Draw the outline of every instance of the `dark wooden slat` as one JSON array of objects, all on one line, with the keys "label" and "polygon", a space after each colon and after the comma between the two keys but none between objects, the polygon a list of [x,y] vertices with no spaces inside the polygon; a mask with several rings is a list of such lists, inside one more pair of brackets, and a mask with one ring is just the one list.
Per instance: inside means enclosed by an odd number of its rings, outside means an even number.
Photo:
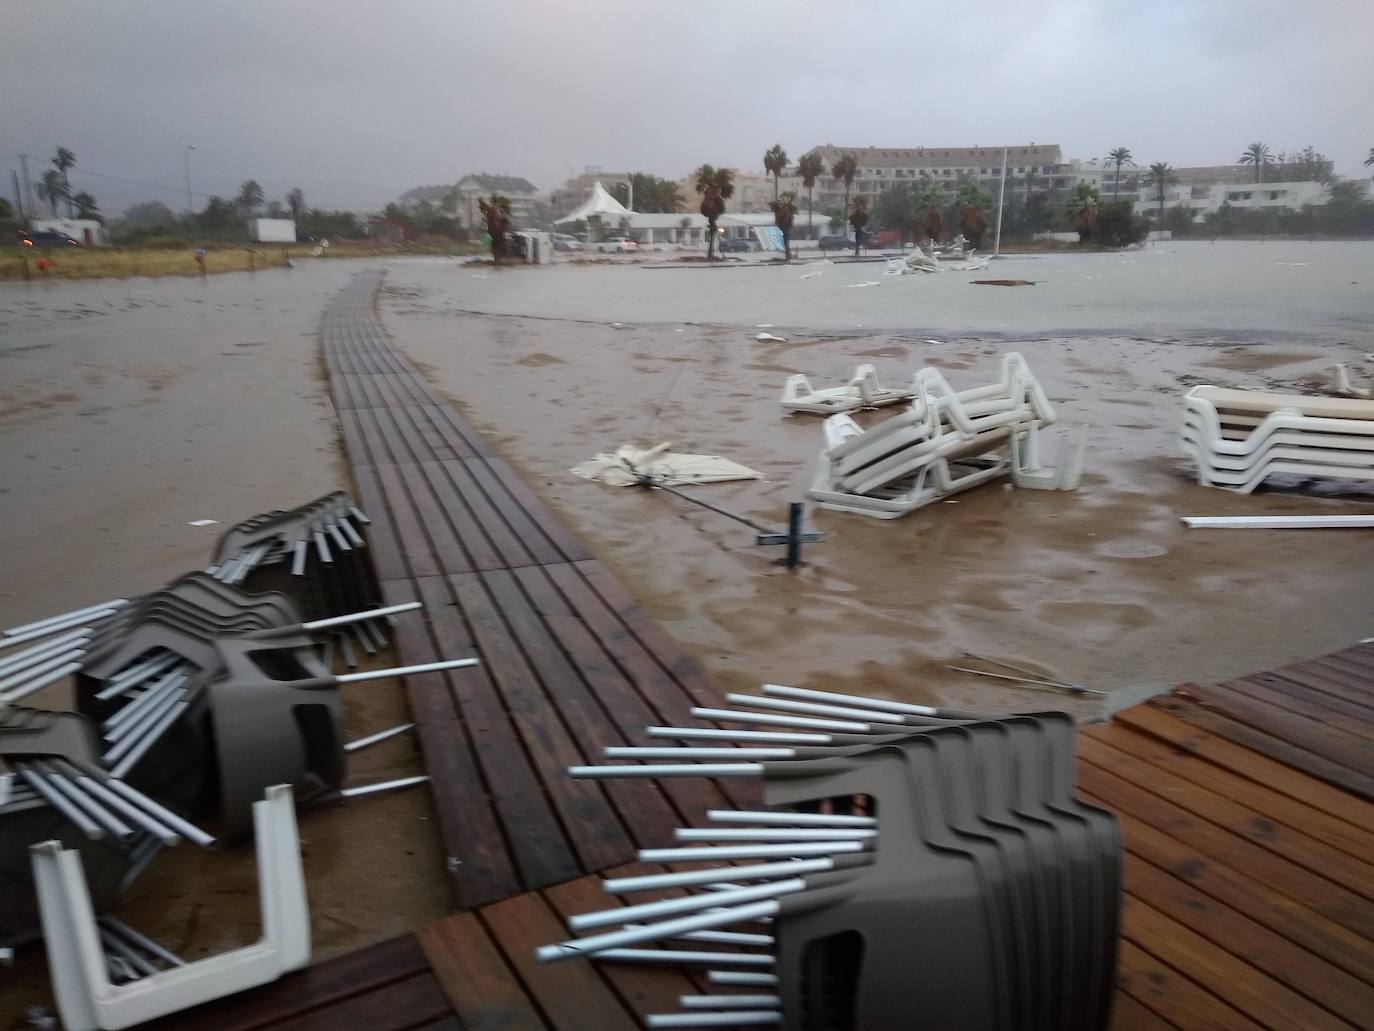
[{"label": "dark wooden slat", "polygon": [[535,951],[540,946],[563,940],[568,932],[539,893],[527,893],[487,907],[480,911],[481,919],[551,1026],[561,1031],[637,1031],[640,1025],[603,977],[596,964],[578,959],[542,964],[535,959]]},{"label": "dark wooden slat", "polygon": [[[592,627],[558,590],[556,576],[561,572],[563,581],[585,586],[570,565],[523,568],[512,574],[562,648],[605,706],[623,736],[622,743],[632,743],[643,738],[645,728],[661,717],[645,700],[645,693],[660,689],[656,683],[642,686],[630,678],[625,670],[616,663],[608,644],[598,639]],[[659,785],[673,800],[676,809],[685,824],[701,824],[706,810],[731,804],[714,783],[701,778],[665,778]],[[605,609],[596,604],[591,615],[594,620]],[[655,679],[663,678],[662,671],[653,665]],[[668,690],[678,690],[671,683]]]},{"label": "dark wooden slat", "polygon": [[517,1031],[548,1026],[523,989],[481,920],[471,913],[459,913],[438,921],[419,932],[418,938],[438,980],[467,1031]]},{"label": "dark wooden slat", "polygon": [[[700,993],[698,987],[681,968],[643,964],[607,964],[604,970],[605,976],[630,1011],[641,1016],[653,1013],[669,1013],[679,1011],[678,998],[683,995]],[[543,894],[565,924],[568,918],[575,915],[613,907],[620,904],[617,897],[605,894],[600,887],[600,877],[589,877],[548,889]]]},{"label": "dark wooden slat", "polygon": [[426,454],[422,461],[469,458],[473,456],[472,450],[451,428],[436,423],[432,415],[433,403],[411,394],[411,406],[405,410],[411,427],[411,445],[418,455],[422,448]]},{"label": "dark wooden slat", "polygon": [[494,457],[487,457],[486,462],[492,473],[508,491],[515,502],[528,513],[558,550],[563,561],[574,562],[588,559],[592,557],[580,540],[574,535],[565,522],[552,512],[530,488],[524,479],[505,460]]},{"label": "dark wooden slat", "polygon": [[481,458],[463,460],[463,464],[476,484],[537,563],[555,563],[564,561],[564,557],[542,528],[544,524],[553,522],[553,518],[539,506],[541,519],[537,519],[514,498],[505,483],[497,478],[490,465],[496,459]]},{"label": "dark wooden slat", "polygon": [[[590,688],[583,669],[569,661],[510,571],[498,570],[480,574],[485,587],[536,676],[541,680],[568,730],[589,761],[600,762],[604,747],[626,743],[626,731],[618,728],[622,724],[631,728],[643,723],[624,711],[633,700],[629,694],[613,690],[599,695]],[[638,847],[662,846],[671,843],[674,829],[683,821],[658,783],[648,779],[615,779],[605,782],[606,793]]]},{"label": "dark wooden slat", "polygon": [[474,514],[470,504],[473,499],[471,494],[460,494],[444,465],[438,462],[420,463],[439,505],[467,555],[471,568],[477,570],[506,568],[507,562]]},{"label": "dark wooden slat", "polygon": [[1333,705],[1326,704],[1316,692],[1304,690],[1301,686],[1286,682],[1277,677],[1266,678],[1262,673],[1215,685],[1240,697],[1253,699],[1316,724],[1367,741],[1374,740],[1374,723],[1365,723],[1359,706],[1349,706],[1357,713],[1341,712],[1335,706],[1342,704],[1339,699],[1332,699]]},{"label": "dark wooden slat", "polygon": [[1367,705],[1352,701],[1324,690],[1324,683],[1310,672],[1290,671],[1284,674],[1266,673],[1252,674],[1241,681],[1261,685],[1276,693],[1301,702],[1304,707],[1312,707],[1319,719],[1345,718],[1352,727],[1374,725],[1374,705]]},{"label": "dark wooden slat", "polygon": [[227,1031],[250,1031],[270,1025],[300,1013],[341,1003],[351,996],[377,990],[388,984],[420,975],[428,970],[428,963],[414,935],[406,934],[286,975],[276,982],[187,1010],[140,1026],[157,1031],[176,1031],[203,1028]]},{"label": "dark wooden slat", "polygon": [[[490,794],[501,830],[484,829],[480,837],[464,839],[463,847],[493,850],[483,864],[483,870],[502,866],[512,878],[517,874],[525,886],[540,886],[570,879],[583,871],[567,841],[567,832],[559,820],[494,685],[490,654],[482,653],[482,666],[449,672],[452,700],[465,730],[463,759],[473,767],[464,771],[464,778],[445,782],[444,789],[459,807],[466,804],[468,795]],[[472,642],[471,635],[452,599],[446,581],[431,577],[418,584],[433,637],[437,642]]]},{"label": "dark wooden slat", "polygon": [[1366,659],[1353,660],[1334,656],[1327,656],[1274,672],[1287,676],[1291,672],[1298,675],[1315,675],[1321,677],[1323,690],[1335,694],[1350,701],[1367,706],[1374,705],[1374,685],[1370,685],[1374,673],[1364,665]]},{"label": "dark wooden slat", "polygon": [[1120,814],[1129,814],[1198,850],[1211,861],[1242,871],[1295,903],[1310,907],[1336,923],[1364,937],[1374,937],[1374,907],[1358,895],[1224,829],[1195,816],[1176,805],[1086,761],[1079,764],[1079,783],[1083,792],[1099,798]]},{"label": "dark wooden slat", "polygon": [[549,797],[554,801],[564,828],[586,872],[629,861],[635,850],[599,783],[573,780],[566,773],[568,766],[584,764],[588,759],[559,717],[558,704],[530,668],[496,607],[481,582],[479,574],[459,574],[449,578],[451,589],[480,645],[485,670],[499,689],[505,707],[516,726]]},{"label": "dark wooden slat", "polygon": [[496,554],[500,557],[500,565],[493,568],[509,568],[536,564],[536,560],[491,502],[471,473],[468,461],[444,460],[441,464],[455,491]]},{"label": "dark wooden slat", "polygon": [[409,1031],[444,1018],[452,1013],[451,1004],[434,975],[428,971],[373,991],[353,996],[341,1004],[308,1012],[272,1025],[272,1031],[338,1031],[342,1028],[365,1028],[369,1031]]},{"label": "dark wooden slat", "polygon": [[[1360,820],[1351,816],[1352,810],[1369,804],[1281,762],[1214,733],[1162,707],[1165,700],[1159,700],[1161,704],[1152,703],[1131,708],[1115,714],[1113,721],[1166,743],[1169,747],[1230,771],[1346,822],[1358,825]],[[1168,700],[1185,712],[1192,708],[1204,718],[1210,719],[1214,715],[1176,699]]]},{"label": "dark wooden slat", "polygon": [[1162,1018],[1122,991],[1118,989],[1113,1001],[1110,1025],[1111,1031],[1169,1031],[1177,1026]]},{"label": "dark wooden slat", "polygon": [[1090,763],[1169,800],[1172,804],[1231,832],[1235,835],[1306,868],[1314,874],[1331,880],[1368,899],[1374,900],[1374,868],[1364,861],[1273,819],[1266,813],[1245,806],[1195,781],[1191,781],[1112,747],[1097,737],[1081,736],[1078,743],[1080,763]]},{"label": "dark wooden slat", "polygon": [[381,482],[377,476],[375,467],[356,464],[352,466],[354,494],[360,508],[371,520],[371,525],[367,527],[367,537],[372,563],[379,579],[388,580],[408,577],[410,572],[403,555],[402,545],[391,518],[390,507],[386,502]]},{"label": "dark wooden slat", "polygon": [[443,403],[436,404],[435,413],[456,433],[467,443],[476,456],[488,456],[495,457],[495,452],[485,440],[460,413],[463,406],[460,400],[445,397],[442,392],[435,390],[436,395],[445,398]]},{"label": "dark wooden slat", "polygon": [[402,553],[413,577],[423,577],[437,575],[443,571],[441,563],[434,554],[420,517],[404,484],[402,476],[395,465],[376,467],[377,477],[382,489],[389,501],[393,524],[402,547]]},{"label": "dark wooden slat", "polygon": [[1216,948],[1183,925],[1129,894],[1123,906],[1123,936],[1173,968],[1186,972],[1189,978],[1248,1017],[1254,1027],[1264,1027],[1277,1012],[1282,1014],[1287,1025],[1322,1031],[1349,1031],[1344,1022],[1261,973],[1228,951]]},{"label": "dark wooden slat", "polygon": [[471,572],[472,562],[461,540],[455,533],[425,471],[417,464],[398,464],[394,468],[406,485],[419,522],[423,527],[432,555],[443,573]]},{"label": "dark wooden slat", "polygon": [[1322,755],[1315,754],[1269,732],[1195,703],[1182,696],[1152,699],[1148,704],[1186,720],[1211,733],[1266,755],[1285,765],[1304,771],[1321,780],[1351,792],[1365,799],[1374,800],[1374,779],[1360,775]]},{"label": "dark wooden slat", "polygon": [[1252,1031],[1261,1027],[1172,967],[1167,965],[1131,941],[1121,942],[1118,982],[1123,991],[1157,1014],[1186,1014],[1184,1026],[1190,1029],[1198,1028],[1217,1029],[1221,1031]]},{"label": "dark wooden slat", "polygon": [[[1200,892],[1157,867],[1128,852],[1124,870],[1126,891],[1209,942],[1215,950],[1230,952],[1264,974],[1345,1021],[1359,1027],[1374,1026],[1374,991],[1370,986],[1236,910]],[[1282,1007],[1285,1018],[1305,1026],[1339,1026],[1342,1021],[1297,1020],[1306,1008]]]},{"label": "dark wooden slat", "polygon": [[1281,793],[1266,785],[1249,779],[1169,746],[1157,739],[1119,724],[1107,724],[1080,729],[1080,739],[1095,739],[1212,790],[1265,816],[1367,862],[1374,854],[1374,807],[1357,799],[1348,799],[1354,815],[1364,810],[1369,821],[1365,827],[1333,817],[1316,807]]}]

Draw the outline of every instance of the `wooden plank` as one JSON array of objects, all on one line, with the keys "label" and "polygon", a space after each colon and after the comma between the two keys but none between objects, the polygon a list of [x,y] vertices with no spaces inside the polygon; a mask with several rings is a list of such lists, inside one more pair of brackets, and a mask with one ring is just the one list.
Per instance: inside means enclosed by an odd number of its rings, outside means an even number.
[{"label": "wooden plank", "polygon": [[1169,966],[1186,973],[1189,978],[1248,1017],[1255,1027],[1269,1026],[1276,1017],[1284,1027],[1300,1027],[1317,1031],[1349,1031],[1345,1022],[1265,975],[1238,957],[1208,941],[1138,898],[1128,894],[1124,899],[1122,932],[1125,939],[1144,949]]},{"label": "wooden plank", "polygon": [[[650,707],[643,696],[644,691],[609,652],[608,645],[597,638],[591,626],[560,592],[553,577],[561,571],[564,581],[580,585],[586,593],[583,599],[595,601],[572,567],[563,565],[522,568],[512,574],[557,641],[606,708],[622,735],[622,743],[633,743],[644,739],[644,728],[660,719],[660,714]],[[706,810],[731,804],[713,782],[700,778],[665,778],[659,786],[671,797],[683,825],[702,824]],[[593,619],[607,611],[597,602],[591,614]],[[657,666],[651,666],[655,680],[665,676]],[[651,692],[659,685],[645,685]],[[677,691],[676,685],[667,684],[668,689]]]},{"label": "wooden plank", "polygon": [[1356,702],[1324,690],[1325,682],[1311,672],[1290,670],[1284,674],[1268,673],[1252,674],[1241,681],[1261,685],[1273,692],[1298,700],[1305,706],[1314,708],[1319,719],[1330,719],[1340,716],[1350,721],[1352,731],[1359,725],[1374,725],[1374,706]]},{"label": "wooden plank", "polygon": [[252,1031],[302,1012],[339,1003],[354,995],[376,990],[388,984],[421,974],[428,969],[427,961],[414,935],[406,934],[285,975],[278,981],[141,1025],[154,1031],[173,1031],[209,1028],[237,1031]]},{"label": "wooden plank", "polygon": [[[1194,889],[1191,885],[1133,854],[1127,853],[1124,870],[1126,891],[1206,940],[1217,950],[1228,951],[1328,1012],[1356,1026],[1374,1026],[1374,988],[1231,907]],[[1296,1012],[1285,1008],[1285,1018],[1293,1022]],[[1310,1026],[1324,1026],[1319,1020]]]},{"label": "wooden plank", "polygon": [[640,1025],[602,975],[598,964],[579,958],[541,965],[534,957],[537,947],[563,940],[568,936],[565,928],[540,894],[531,892],[487,907],[480,911],[482,921],[551,1026],[559,1031],[637,1031]]},{"label": "wooden plank", "polygon": [[[645,724],[633,714],[633,698],[628,692],[612,690],[594,691],[580,665],[570,662],[509,570],[481,573],[482,582],[533,672],[541,681],[558,714],[588,762],[601,762],[605,746],[624,745],[631,732]],[[684,821],[657,781],[635,778],[604,781],[605,792],[638,847],[665,847],[673,842],[673,831]]]},{"label": "wooden plank", "polygon": [[567,775],[567,767],[587,763],[587,756],[561,719],[556,698],[551,698],[524,658],[517,643],[481,581],[480,574],[461,574],[449,577],[451,590],[479,644],[486,672],[500,692],[504,706],[517,729],[545,791],[556,806],[562,824],[586,872],[630,861],[636,850],[603,790],[605,782],[577,781]]},{"label": "wooden plank", "polygon": [[1319,694],[1277,677],[1266,678],[1262,673],[1221,683],[1216,686],[1243,698],[1254,699],[1323,727],[1369,741],[1374,739],[1374,723],[1365,722],[1359,705],[1349,705],[1355,713],[1339,711],[1337,707],[1343,704],[1339,699],[1332,699],[1328,705]]},{"label": "wooden plank", "polygon": [[501,458],[487,457],[486,462],[492,473],[506,489],[517,504],[521,506],[540,527],[559,552],[565,561],[574,562],[592,558],[591,554],[560,517],[551,511],[541,499],[534,493],[517,471]]},{"label": "wooden plank", "polygon": [[[413,411],[418,424],[423,419],[422,431],[440,459],[464,459],[476,457],[477,453],[469,441],[464,438],[441,413],[440,407],[432,400],[427,404],[419,404]],[[418,383],[419,388],[423,389],[423,383]]]},{"label": "wooden plank", "polygon": [[[564,557],[543,530],[543,525],[513,497],[505,484],[495,476],[489,464],[494,459],[480,458],[463,460],[463,464],[477,485],[536,562],[541,563],[556,563],[564,561]],[[543,521],[554,522],[553,517],[539,506]]]},{"label": "wooden plank", "polygon": [[1186,720],[1206,731],[1266,755],[1284,764],[1366,799],[1374,799],[1374,779],[1356,774],[1336,762],[1298,747],[1284,739],[1179,696],[1152,699],[1148,704]]},{"label": "wooden plank", "polygon": [[365,528],[371,560],[378,578],[384,580],[407,578],[411,573],[404,558],[401,541],[391,517],[391,510],[385,499],[384,489],[374,466],[353,464],[351,469],[354,486],[353,494],[360,509],[371,519],[371,524]]},{"label": "wooden plank", "polygon": [[444,399],[443,403],[436,404],[436,412],[450,428],[462,438],[477,456],[495,456],[496,452],[492,449],[483,436],[474,429],[461,413],[464,406],[460,400],[449,397],[441,391],[435,390],[437,394]]},{"label": "wooden plank", "polygon": [[506,568],[536,564],[536,560],[509,526],[473,477],[467,461],[445,460],[441,464],[456,492],[500,559],[500,568]]},{"label": "wooden plank", "polygon": [[418,932],[418,939],[440,984],[467,1031],[521,1031],[528,1028],[541,1028],[549,1026],[521,986],[482,922],[474,914],[458,913],[431,924]]},{"label": "wooden plank", "polygon": [[[1326,656],[1293,666],[1292,671],[1299,674],[1316,674],[1322,677],[1325,690],[1357,703],[1368,706],[1374,703],[1374,685],[1370,685],[1374,673],[1365,664],[1368,660],[1364,658],[1350,659],[1343,656]],[[1288,675],[1289,667],[1274,671],[1282,675]]]},{"label": "wooden plank", "polygon": [[1190,1029],[1218,1029],[1222,1031],[1251,1031],[1262,1026],[1252,1021],[1172,967],[1167,965],[1128,939],[1121,943],[1118,977],[1120,989],[1155,1013],[1181,1021],[1181,1026]]},{"label": "wooden plank", "polygon": [[1113,1031],[1169,1031],[1177,1026],[1161,1017],[1130,996],[1118,989],[1114,997],[1109,1028]]},{"label": "wooden plank", "polygon": [[[698,987],[682,968],[644,964],[607,964],[603,972],[628,1009],[641,1017],[648,1014],[677,1012],[679,996],[699,993]],[[610,908],[621,904],[619,899],[601,891],[599,876],[591,876],[545,890],[543,895],[564,923],[573,915]]]},{"label": "wooden plank", "polygon": [[[491,653],[482,652],[482,666],[450,672],[450,695],[465,731],[463,757],[477,766],[453,791],[456,804],[463,805],[468,791],[490,794],[502,832],[464,840],[464,847],[491,849],[492,853],[481,869],[502,863],[513,877],[516,873],[525,886],[540,886],[569,879],[584,872],[567,840],[567,833],[541,783],[532,762],[494,684]],[[464,642],[464,648],[475,641],[455,605],[446,582],[441,579],[425,579],[418,584],[434,640],[442,647],[448,642]]]},{"label": "wooden plank", "polygon": [[389,502],[393,524],[401,545],[401,549],[412,576],[423,577],[436,575],[442,572],[442,565],[433,552],[426,532],[400,473],[395,465],[376,467],[377,478]]},{"label": "wooden plank", "polygon": [[1320,809],[1187,753],[1173,748],[1158,739],[1120,724],[1106,724],[1080,729],[1080,741],[1089,738],[1102,741],[1113,747],[1208,788],[1271,819],[1340,849],[1349,855],[1366,860],[1374,853],[1374,807],[1357,799],[1348,799],[1354,823],[1331,816]]},{"label": "wooden plank", "polygon": [[1247,807],[1199,782],[1190,780],[1115,748],[1098,738],[1085,736],[1079,739],[1079,761],[1102,768],[1235,835],[1306,868],[1314,874],[1328,879],[1374,901],[1374,869],[1364,861],[1272,819],[1267,812]]},{"label": "wooden plank", "polygon": [[1359,935],[1374,938],[1374,907],[1359,895],[1241,837],[1196,816],[1150,792],[1090,763],[1079,763],[1079,784],[1084,792],[1094,795],[1119,814],[1127,813],[1198,850],[1211,861],[1242,871],[1295,902],[1300,902]]},{"label": "wooden plank", "polygon": [[[1358,825],[1360,821],[1351,817],[1352,805],[1357,801],[1351,795],[1251,749],[1235,743],[1152,703],[1118,712],[1112,721],[1158,739],[1173,748],[1240,775],[1346,822]],[[1180,700],[1172,700],[1184,711],[1194,707]],[[1198,709],[1204,718],[1213,715]]]},{"label": "wooden plank", "polygon": [[471,568],[475,570],[506,568],[506,560],[481,525],[469,504],[470,496],[459,493],[445,466],[439,462],[429,461],[421,464],[440,507],[467,554]]},{"label": "wooden plank", "polygon": [[1374,943],[1319,915],[1298,901],[1292,900],[1251,878],[1245,872],[1229,867],[1126,813],[1118,813],[1128,852],[1164,870],[1208,896],[1231,907],[1365,983],[1374,986]]},{"label": "wooden plank", "polygon": [[339,1004],[301,1014],[273,1025],[272,1031],[337,1031],[341,1028],[365,1028],[369,1031],[408,1031],[451,1015],[452,1008],[437,979],[427,970],[422,973],[373,991],[353,996]]},{"label": "wooden plank", "polygon": [[472,562],[463,542],[456,533],[433,489],[427,474],[418,464],[398,464],[394,468],[405,484],[435,561],[442,572],[455,573],[472,571]]}]

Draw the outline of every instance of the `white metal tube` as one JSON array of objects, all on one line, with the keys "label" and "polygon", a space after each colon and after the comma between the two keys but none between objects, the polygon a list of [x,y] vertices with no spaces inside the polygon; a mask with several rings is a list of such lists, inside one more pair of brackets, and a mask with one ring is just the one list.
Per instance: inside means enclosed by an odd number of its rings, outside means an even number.
[{"label": "white metal tube", "polygon": [[681,740],[728,740],[748,742],[766,742],[782,744],[829,745],[834,741],[831,735],[799,732],[750,731],[713,728],[687,728],[653,726],[646,728],[648,736]]},{"label": "white metal tube", "polygon": [[773,994],[761,994],[757,995],[699,995],[681,996],[678,1001],[681,1008],[689,1010],[773,1008],[781,1006],[781,997]]},{"label": "white metal tube", "polygon": [[[73,779],[85,790],[152,834],[164,845],[170,847],[180,843],[182,837],[149,814],[142,811],[101,783],[98,779],[81,774],[77,770]],[[72,771],[68,769],[67,774],[72,775]]]},{"label": "white metal tube", "polygon": [[1330,515],[1326,516],[1244,516],[1222,517],[1180,517],[1188,528],[1242,528],[1275,529],[1352,528],[1374,528],[1374,516],[1354,515]]},{"label": "white metal tube", "polygon": [[40,767],[49,784],[58,790],[108,832],[118,839],[127,843],[138,837],[138,833],[106,808],[93,796],[45,764],[33,764]]},{"label": "white metal tube", "polygon": [[0,661],[0,674],[7,674],[30,667],[36,663],[67,650],[77,642],[85,642],[92,632],[89,628],[82,628],[12,655]]},{"label": "white metal tube", "polygon": [[429,672],[468,667],[479,665],[479,660],[475,658],[451,660],[395,668],[338,675],[335,679],[340,683],[349,683],[393,677],[406,676]]},{"label": "white metal tube", "polygon": [[851,827],[877,827],[877,818],[866,816],[776,811],[709,810],[706,815],[713,822],[730,824],[749,823],[780,825]]},{"label": "white metal tube", "polygon": [[672,1014],[646,1014],[646,1027],[652,1031],[660,1029],[683,1029],[755,1026],[776,1026],[782,1024],[783,1016],[779,1010],[749,1009],[732,1011],[699,1012]]},{"label": "white metal tube", "polygon": [[85,652],[85,647],[78,646],[39,661],[36,665],[22,671],[14,673],[0,680],[0,694],[4,694],[13,688],[23,688],[30,682],[43,677],[57,668],[67,665],[81,658]]},{"label": "white metal tube", "polygon": [[103,758],[107,765],[116,764],[126,754],[140,743],[144,735],[160,722],[166,712],[182,700],[182,694],[172,690],[141,713],[139,717],[124,724],[117,728],[113,736],[107,734],[107,740],[114,741],[105,752]]},{"label": "white metal tube", "polygon": [[0,637],[0,649],[6,648],[29,641],[51,636],[60,632],[78,627],[83,627],[114,613],[115,609],[107,609],[87,617],[74,617],[47,627],[43,627],[10,637]]},{"label": "white metal tube", "polygon": [[423,608],[423,602],[414,601],[390,606],[302,623],[302,627],[309,632],[330,627],[368,620],[394,614]]},{"label": "white metal tube", "polygon": [[870,723],[770,714],[711,708],[692,708],[691,716],[721,722],[732,722],[809,728],[849,733],[872,733],[875,729]]},{"label": "white metal tube", "polygon": [[188,675],[183,671],[178,670],[167,674],[157,682],[120,709],[102,725],[102,730],[106,732],[104,736],[109,740],[117,740],[112,734],[120,728],[140,718],[149,708],[180,688],[188,680]]},{"label": "white metal tube", "polygon": [[47,673],[35,680],[28,682],[4,695],[0,700],[11,702],[20,700],[52,684],[80,671],[82,663],[73,661]]},{"label": "white metal tube", "polygon": [[349,511],[349,515],[361,525],[370,525],[371,519],[354,506],[350,506]]},{"label": "white metal tube", "polygon": [[728,971],[712,970],[707,972],[708,982],[715,985],[747,986],[773,986],[778,984],[778,975],[756,972]]},{"label": "white metal tube", "polygon": [[669,863],[693,861],[711,861],[765,858],[799,858],[861,852],[865,850],[864,842],[857,841],[839,841],[835,842],[808,842],[792,844],[767,844],[728,846],[711,846],[647,849],[638,851],[638,861],[648,863]]},{"label": "white metal tube", "polygon": [[348,552],[352,550],[352,546],[335,525],[331,523],[326,528],[326,530],[340,552]]},{"label": "white metal tube", "polygon": [[176,721],[189,706],[190,701],[181,700],[172,705],[138,740],[137,746],[125,756],[121,762],[111,770],[112,777],[121,778],[136,766],[139,760]]},{"label": "white metal tube", "polygon": [[764,684],[761,689],[767,694],[841,704],[853,707],[874,709],[908,715],[939,717],[940,710],[929,706],[894,701],[863,696],[855,696],[839,693],[797,688],[784,685]]},{"label": "white metal tube", "polygon": [[294,576],[303,576],[305,572],[305,568],[309,545],[306,540],[302,539],[295,542],[291,574]]},{"label": "white metal tube", "polygon": [[142,663],[130,670],[116,675],[95,697],[99,700],[107,700],[127,691],[138,684],[145,682],[153,677],[171,672],[170,667],[182,665],[182,657],[175,653],[168,653]]},{"label": "white metal tube", "polygon": [[813,859],[704,869],[609,879],[603,881],[603,890],[610,894],[622,894],[713,883],[725,876],[746,880],[782,878],[828,871],[835,866],[832,858]]},{"label": "white metal tube", "polygon": [[871,840],[879,833],[873,829],[849,828],[747,828],[680,828],[675,831],[675,840],[682,842],[743,841],[800,841]]},{"label": "white metal tube", "polygon": [[128,603],[128,599],[114,599],[107,602],[68,612],[11,628],[0,632],[0,643],[27,632],[46,628],[56,623],[82,618],[97,613],[104,613],[115,609]]},{"label": "white metal tube", "polygon": [[73,824],[90,840],[102,840],[105,836],[105,830],[84,812],[48,783],[40,774],[21,766],[17,770],[21,778],[38,794],[66,819]]},{"label": "white metal tube", "polygon": [[347,519],[342,519],[338,525],[351,542],[354,547],[360,548],[365,546],[365,541],[352,525]]},{"label": "white metal tube", "polygon": [[313,537],[317,551],[322,562],[326,564],[332,564],[332,558],[322,531],[314,530]]},{"label": "white metal tube", "polygon": [[[707,942],[751,947],[772,948],[775,942],[773,935],[713,930],[701,930],[684,933],[673,940],[683,940]],[[642,925],[628,923],[627,927],[637,927]]]},{"label": "white metal tube", "polygon": [[113,917],[104,916],[99,918],[99,922],[126,940],[140,947],[150,954],[158,956],[174,966],[186,966],[185,961],[156,942]]},{"label": "white metal tube", "polygon": [[737,748],[731,747],[689,747],[609,746],[603,750],[606,759],[726,759],[753,760],[790,759],[795,757],[796,751],[790,748],[746,747]]},{"label": "white metal tube", "polygon": [[140,955],[114,932],[107,928],[97,927],[97,931],[106,949],[112,952],[126,963],[134,973],[134,979],[150,976],[158,973],[158,968],[145,957]]},{"label": "white metal tube", "polygon": [[698,911],[714,907],[740,904],[773,898],[803,890],[807,884],[801,877],[786,880],[769,882],[728,892],[689,895],[628,906],[621,906],[570,917],[567,922],[570,929],[579,932],[605,926],[616,925]]},{"label": "white metal tube", "polygon": [[693,914],[648,925],[635,930],[624,929],[541,947],[536,952],[536,958],[542,962],[552,962],[572,957],[591,955],[610,949],[619,949],[638,944],[674,937],[684,932],[752,921],[777,914],[781,904],[771,899],[711,912]]},{"label": "white metal tube", "polygon": [[413,729],[417,724],[411,723],[405,723],[344,744],[345,752],[359,750],[401,734]]},{"label": "white metal tube", "polygon": [[350,788],[341,789],[339,793],[342,797],[349,798],[365,796],[416,785],[427,782],[430,778],[424,775],[415,776]]},{"label": "white metal tube", "polygon": [[684,964],[723,966],[769,967],[775,965],[775,957],[766,953],[666,950],[650,949],[611,949],[599,953],[596,958],[603,961],[641,962],[679,965]]},{"label": "white metal tube", "polygon": [[216,841],[214,837],[165,807],[118,779],[111,778],[103,781],[104,785],[122,796],[132,803],[172,829],[186,839],[202,847],[208,847]]},{"label": "white metal tube", "polygon": [[843,719],[855,719],[874,723],[907,725],[905,716],[860,708],[838,706],[819,703],[735,693],[728,693],[725,700],[733,704],[741,704],[763,709],[798,713]]},{"label": "white metal tube", "polygon": [[764,767],[761,763],[703,764],[678,764],[603,766],[578,766],[568,768],[569,775],[576,779],[644,778],[701,776],[708,777],[741,777],[762,775]]}]

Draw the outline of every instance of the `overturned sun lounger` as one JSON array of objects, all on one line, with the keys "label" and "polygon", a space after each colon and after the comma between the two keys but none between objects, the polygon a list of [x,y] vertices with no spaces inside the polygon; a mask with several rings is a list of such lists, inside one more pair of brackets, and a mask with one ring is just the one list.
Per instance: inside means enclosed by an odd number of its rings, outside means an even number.
[{"label": "overturned sun lounger", "polygon": [[885,388],[880,383],[874,366],[866,364],[857,367],[851,380],[844,386],[814,389],[805,375],[799,374],[790,375],[785,383],[780,403],[786,413],[804,413],[828,415],[866,408],[876,408],[899,403],[910,399],[916,395],[916,385],[901,389]]}]

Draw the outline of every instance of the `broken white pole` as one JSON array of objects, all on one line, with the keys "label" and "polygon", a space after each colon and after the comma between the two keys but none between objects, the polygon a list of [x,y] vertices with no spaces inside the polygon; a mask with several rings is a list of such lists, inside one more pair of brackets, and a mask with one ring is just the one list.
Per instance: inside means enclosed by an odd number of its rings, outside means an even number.
[{"label": "broken white pole", "polygon": [[878,822],[874,817],[855,815],[807,813],[769,810],[763,811],[708,810],[707,819],[717,823],[744,824],[754,823],[774,825],[828,827],[876,827]]},{"label": "broken white pole", "polygon": [[1329,516],[1244,516],[1222,517],[1181,517],[1188,528],[1242,528],[1287,529],[1352,528],[1374,528],[1374,516],[1352,515],[1333,515]]},{"label": "broken white pole", "polygon": [[715,907],[748,903],[773,898],[803,890],[807,884],[801,877],[770,882],[725,892],[696,894],[628,906],[620,906],[570,917],[567,922],[570,929],[579,932],[605,926],[678,915],[710,909]]}]

